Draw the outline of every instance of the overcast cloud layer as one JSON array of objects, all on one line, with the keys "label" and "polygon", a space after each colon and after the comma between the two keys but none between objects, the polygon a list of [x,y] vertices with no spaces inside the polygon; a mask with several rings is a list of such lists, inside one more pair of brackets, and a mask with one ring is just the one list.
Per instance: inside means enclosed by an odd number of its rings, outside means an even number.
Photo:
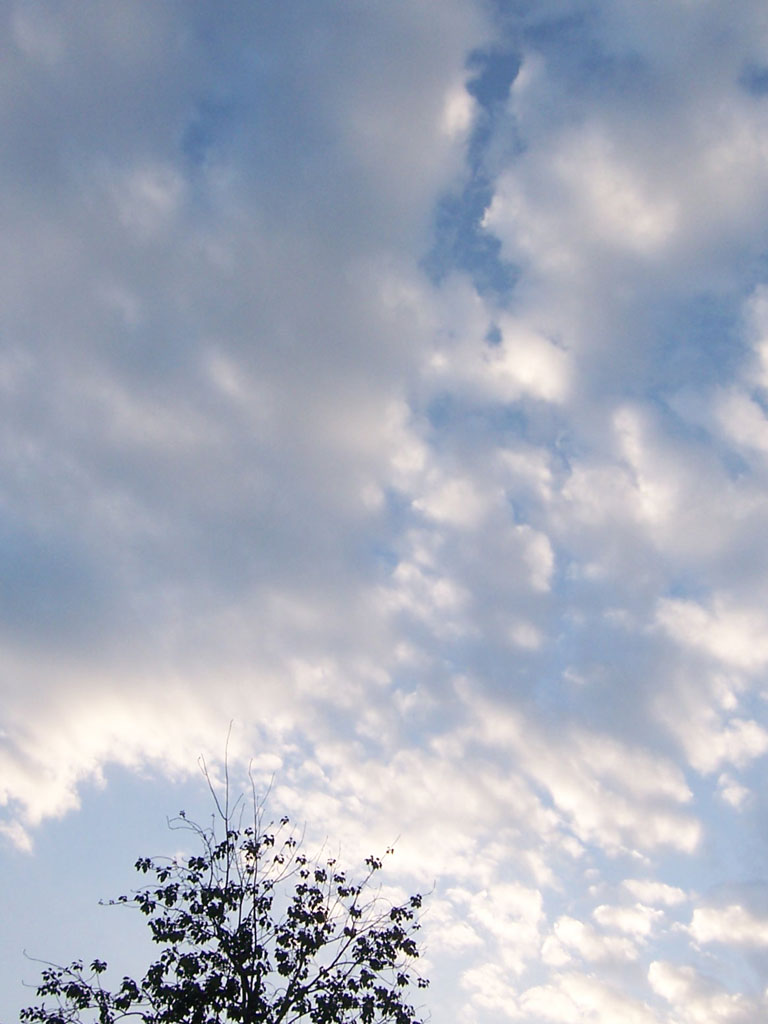
[{"label": "overcast cloud layer", "polygon": [[[150,770],[168,791],[205,756],[220,757],[230,721],[233,768],[252,763],[278,807],[355,855],[399,839],[394,882],[432,888],[425,928],[434,1020],[611,1024],[756,1024],[768,1015],[768,687],[768,12],[759,0],[601,0],[218,3],[18,0],[0,10],[0,810],[7,863],[36,857],[36,836],[50,819],[78,815],[83,788],[119,767],[128,780]],[[83,872],[64,851],[40,873]]]}]

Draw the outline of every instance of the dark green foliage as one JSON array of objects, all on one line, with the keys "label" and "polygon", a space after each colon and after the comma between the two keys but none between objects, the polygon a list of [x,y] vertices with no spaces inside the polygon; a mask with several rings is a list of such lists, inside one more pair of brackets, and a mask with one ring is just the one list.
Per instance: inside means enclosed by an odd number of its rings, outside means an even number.
[{"label": "dark green foliage", "polygon": [[371,883],[383,862],[369,856],[362,881],[351,881],[332,858],[313,862],[302,852],[284,817],[276,827],[262,828],[258,812],[253,827],[233,828],[228,814],[223,814],[224,836],[185,820],[183,813],[177,825],[194,833],[202,852],[185,860],[159,861],[144,857],[135,862],[137,871],[152,878],[147,887],[111,902],[132,905],[144,914],[160,954],[139,982],[127,977],[112,990],[102,984],[107,967],[103,961],[46,967],[36,994],[50,1001],[22,1011],[21,1019],[28,1024],[110,1024],[131,1016],[147,1024],[219,1024],[226,1021],[271,1024],[307,1021],[316,1024],[380,1023],[421,1024],[414,1008],[406,1000],[408,986],[426,987],[427,981],[413,974],[412,965],[419,953],[414,936],[422,896],[414,895],[402,905],[393,905],[377,894]]}]

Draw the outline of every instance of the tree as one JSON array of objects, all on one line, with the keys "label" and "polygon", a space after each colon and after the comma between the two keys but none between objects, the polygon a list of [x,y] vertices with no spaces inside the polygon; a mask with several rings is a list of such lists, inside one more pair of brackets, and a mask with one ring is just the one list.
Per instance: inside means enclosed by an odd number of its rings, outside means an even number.
[{"label": "tree", "polygon": [[361,879],[353,882],[332,858],[309,859],[285,819],[264,826],[261,805],[254,800],[253,824],[235,827],[228,807],[216,802],[223,831],[189,822],[183,812],[170,825],[191,831],[200,852],[183,859],[139,858],[134,867],[153,880],[143,888],[108,903],[133,906],[142,913],[161,952],[140,981],[125,976],[117,989],[105,987],[107,964],[102,960],[45,966],[37,993],[44,1003],[21,1011],[21,1020],[29,1024],[109,1024],[134,1016],[146,1024],[219,1024],[230,1021],[246,1024],[291,1024],[302,1020],[318,1024],[358,1022],[365,1024],[422,1024],[406,996],[411,983],[423,989],[428,983],[413,970],[419,952],[415,937],[422,898],[418,893],[397,906],[383,898],[373,879],[383,866],[380,857],[368,856]]}]

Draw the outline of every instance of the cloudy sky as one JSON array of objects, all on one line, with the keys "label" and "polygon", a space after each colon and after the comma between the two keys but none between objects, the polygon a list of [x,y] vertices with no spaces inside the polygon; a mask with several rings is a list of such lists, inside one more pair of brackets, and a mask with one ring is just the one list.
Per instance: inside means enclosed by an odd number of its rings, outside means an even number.
[{"label": "cloudy sky", "polygon": [[763,0],[494,0],[167,0],[8,0],[0,6],[0,882],[0,1019],[11,1024],[39,971],[22,953],[54,960],[104,955],[122,972],[142,968],[142,923],[97,902],[131,889],[136,856],[174,852],[164,818],[182,807],[205,818],[210,808],[197,757],[217,768],[228,736],[232,777],[243,780],[248,762],[273,806],[353,858],[396,842],[390,884],[432,890],[424,928],[433,1020],[533,1024],[758,1024],[768,1014],[768,13]]}]

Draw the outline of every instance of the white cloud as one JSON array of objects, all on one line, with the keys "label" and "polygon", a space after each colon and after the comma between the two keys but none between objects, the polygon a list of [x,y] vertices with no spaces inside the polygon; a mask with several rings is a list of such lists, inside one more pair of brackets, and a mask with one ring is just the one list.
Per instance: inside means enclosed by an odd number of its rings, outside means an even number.
[{"label": "white cloud", "polygon": [[767,620],[763,609],[737,606],[724,595],[715,594],[708,608],[695,601],[682,599],[663,599],[658,604],[657,620],[662,628],[678,642],[699,650],[737,668],[749,671],[761,668],[768,660],[768,635],[766,631]]},{"label": "white cloud", "polygon": [[619,248],[628,248],[644,255],[655,255],[673,235],[677,226],[678,209],[674,199],[657,190],[653,183],[643,180],[638,168],[622,162],[611,142],[596,126],[583,126],[562,140],[552,169],[555,180],[570,190],[569,206],[584,225],[590,225],[596,239]]},{"label": "white cloud", "polygon": [[648,975],[652,989],[672,1006],[677,1019],[694,1024],[718,1024],[728,1022],[747,1024],[760,1018],[765,1009],[765,999],[752,1000],[741,994],[728,992],[690,966],[678,965],[662,961],[655,961],[650,964]]},{"label": "white cloud", "polygon": [[596,921],[603,927],[617,930],[639,938],[644,938],[650,935],[655,925],[663,919],[663,911],[639,903],[632,906],[613,905],[600,905],[594,910],[593,915]]},{"label": "white cloud", "polygon": [[[687,272],[686,258],[697,266],[723,263],[716,246],[723,243],[729,251],[741,230],[743,247],[759,241],[765,204],[762,192],[768,171],[764,138],[765,111],[736,88],[739,67],[728,69],[733,78],[714,78],[717,112],[707,119],[695,116],[687,75],[695,74],[685,63],[661,55],[658,42],[667,35],[700,33],[700,27],[677,25],[677,11],[669,11],[669,27],[655,26],[653,51],[646,54],[647,72],[667,84],[650,105],[641,100],[642,91],[628,94],[624,104],[609,101],[599,105],[586,89],[558,96],[558,70],[539,53],[526,58],[511,92],[511,107],[527,147],[525,153],[501,178],[486,221],[503,239],[511,256],[521,256],[539,272],[543,270],[564,279],[595,278],[595,265],[607,255],[654,261],[655,269],[663,265],[678,279]],[[713,54],[704,34],[698,34],[689,52],[722,68],[736,54]],[[648,31],[649,19],[623,37],[609,38],[608,46],[618,45],[619,51]],[[601,23],[603,32],[620,5],[613,3]]]},{"label": "white cloud", "polygon": [[719,776],[717,784],[719,794],[724,801],[732,807],[736,809],[742,808],[750,795],[750,790],[738,782],[733,776],[728,773],[723,773]]},{"label": "white cloud", "polygon": [[613,852],[628,844],[643,850],[665,845],[692,853],[700,840],[701,826],[695,817],[680,812],[680,805],[690,802],[691,793],[680,770],[668,760],[583,729],[570,729],[554,738],[520,715],[495,707],[468,691],[477,720],[476,729],[486,743],[497,745],[518,758],[521,769],[540,786],[545,787],[574,834],[583,842],[595,843]]},{"label": "white cloud", "polygon": [[533,624],[523,621],[518,621],[510,625],[509,630],[509,636],[511,643],[520,648],[535,650],[540,647],[544,639],[541,633]]},{"label": "white cloud", "polygon": [[[606,125],[580,124],[547,141],[541,140],[516,166],[501,177],[485,219],[485,225],[504,239],[511,256],[521,258],[538,268],[573,281],[586,271],[597,249],[633,254],[643,258],[658,257],[675,238],[680,216],[678,198],[668,184],[654,180],[653,169],[638,159],[629,158]],[[530,89],[532,77],[525,75],[514,83],[512,101],[516,105],[518,81],[526,91]],[[556,197],[547,208],[545,197]]]},{"label": "white cloud", "polygon": [[438,481],[434,481],[424,495],[414,500],[413,506],[437,522],[467,528],[477,528],[493,501],[494,496],[484,496],[479,493],[471,480],[454,476]]},{"label": "white cloud", "polygon": [[430,949],[431,953],[446,951],[453,953],[465,954],[469,951],[483,945],[483,940],[480,934],[465,918],[462,906],[458,911],[451,899],[439,900],[431,899],[429,906],[428,918],[430,937]]},{"label": "white cloud", "polygon": [[540,946],[540,929],[543,922],[542,897],[539,890],[512,883],[497,883],[491,891],[473,893],[467,907],[470,920],[480,929],[493,935],[497,943],[498,954],[504,967],[516,975],[521,974],[528,963],[537,956]]},{"label": "white cloud", "polygon": [[[571,371],[569,355],[564,348],[524,321],[510,316],[496,317],[499,341],[491,345],[486,337],[490,322],[487,314],[476,307],[476,299],[468,296],[463,301],[462,322],[449,324],[448,335],[431,355],[427,368],[428,380],[441,387],[450,386],[456,393],[467,395],[473,400],[508,404],[527,398],[553,403],[563,402],[568,394]],[[454,298],[443,315],[454,313],[458,301]]]},{"label": "white cloud", "polygon": [[19,850],[26,853],[32,852],[33,846],[33,842],[30,834],[17,820],[9,823],[0,822],[0,834],[2,834]]},{"label": "white cloud", "polygon": [[499,450],[498,457],[509,491],[519,494],[530,491],[544,502],[549,502],[552,497],[553,474],[551,467],[551,455],[547,448],[535,448],[517,445],[513,447],[505,447]]},{"label": "white cloud", "polygon": [[768,946],[768,918],[758,916],[740,904],[734,904],[723,907],[699,907],[694,910],[689,931],[695,941],[702,944],[715,943],[723,943],[731,945],[759,948]]},{"label": "white cloud", "polygon": [[696,771],[707,774],[714,772],[727,763],[742,769],[753,760],[763,755],[766,749],[766,731],[757,721],[725,714],[711,692],[715,688],[707,678],[708,686],[691,687],[684,679],[657,701],[659,719],[680,742],[689,762]]},{"label": "white cloud", "polygon": [[639,954],[637,947],[630,939],[622,936],[606,935],[601,934],[590,925],[568,916],[562,916],[555,922],[552,935],[547,938],[542,947],[542,956],[545,962],[556,967],[566,964],[576,955],[589,962],[598,962],[606,960],[616,960],[631,961],[636,959]]},{"label": "white cloud", "polygon": [[442,129],[449,137],[466,135],[471,124],[476,111],[475,102],[462,84],[450,89],[446,95],[442,119]]},{"label": "white cloud", "polygon": [[753,365],[748,368],[748,377],[752,379],[753,383],[763,389],[768,388],[768,289],[763,285],[759,285],[753,292],[746,303],[745,318],[748,327],[749,337],[754,353]]},{"label": "white cloud", "polygon": [[466,630],[461,614],[469,598],[468,594],[459,584],[447,577],[438,575],[412,563],[400,562],[392,574],[392,584],[386,593],[386,604],[396,610],[402,609],[432,626],[438,634],[449,632],[460,633]]},{"label": "white cloud", "polygon": [[514,1000],[515,990],[503,968],[493,963],[486,963],[479,966],[470,968],[461,973],[461,986],[471,994],[471,1004],[482,1011],[487,1010],[496,1015],[500,1014],[515,1019],[519,1016]]},{"label": "white cloud", "polygon": [[670,906],[674,906],[686,901],[687,897],[685,891],[678,887],[649,879],[625,879],[621,885],[633,896],[643,904]]},{"label": "white cloud", "polygon": [[158,165],[132,168],[115,182],[112,187],[120,221],[128,230],[146,240],[156,234],[169,223],[178,212],[183,199],[184,180],[174,167]]},{"label": "white cloud", "polygon": [[759,403],[752,399],[745,392],[735,389],[731,389],[720,396],[716,409],[716,413],[721,429],[735,444],[764,453],[768,452],[768,421]]},{"label": "white cloud", "polygon": [[535,530],[525,523],[514,527],[513,536],[517,542],[522,542],[523,549],[522,557],[529,570],[531,587],[535,590],[544,591],[549,590],[554,569],[555,558],[548,536]]},{"label": "white cloud", "polygon": [[501,343],[485,352],[483,375],[490,395],[510,401],[527,394],[551,402],[562,401],[567,393],[568,383],[568,360],[567,353],[548,339],[534,332],[526,325],[509,318],[500,318]]},{"label": "white cloud", "polygon": [[620,989],[612,987],[593,975],[573,973],[555,974],[550,984],[531,987],[522,993],[519,999],[519,1007],[525,1019],[554,1021],[560,1024],[577,1024],[584,1021],[594,1024],[613,1024],[619,1020],[628,1024],[657,1024],[658,1018],[650,1007],[623,994]]}]

